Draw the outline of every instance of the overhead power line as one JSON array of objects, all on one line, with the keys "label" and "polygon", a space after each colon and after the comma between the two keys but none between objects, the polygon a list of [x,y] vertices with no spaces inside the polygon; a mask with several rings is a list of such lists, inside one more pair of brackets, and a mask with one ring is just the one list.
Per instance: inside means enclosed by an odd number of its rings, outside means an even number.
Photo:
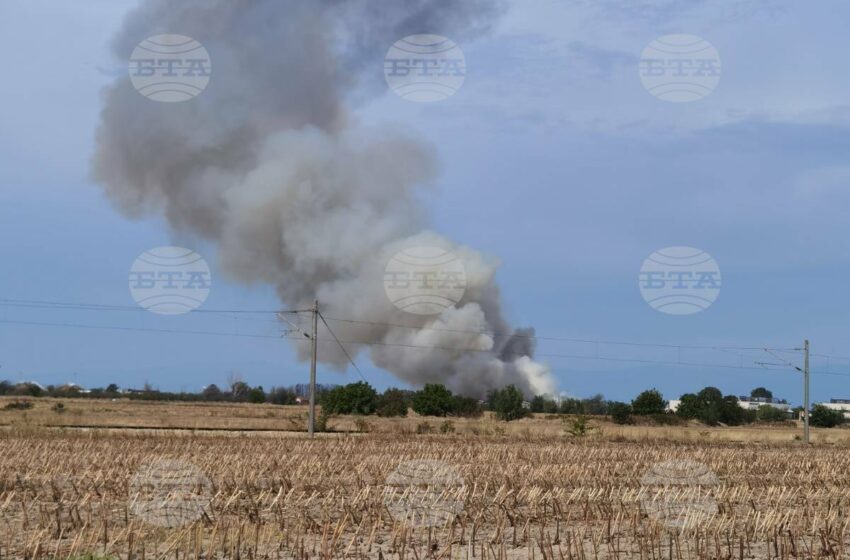
[{"label": "overhead power line", "polygon": [[[762,350],[764,346],[736,346],[714,345],[680,345],[665,343],[645,343],[629,341],[603,340],[599,339],[577,338],[530,335],[514,332],[504,333],[492,332],[484,330],[471,330],[418,326],[368,321],[335,317],[327,317],[327,320],[341,322],[398,328],[404,328],[414,330],[488,335],[496,338],[511,337],[538,340],[557,341],[579,343],[634,346],[643,347],[650,347],[692,349],[727,350]],[[797,350],[790,348],[779,348],[775,350],[792,351]]]},{"label": "overhead power line", "polygon": [[357,365],[345,347],[341,343],[320,312],[317,311],[319,318],[321,318],[323,323],[326,327],[328,331],[336,342],[358,374],[363,380],[363,381],[368,383],[366,379]]},{"label": "overhead power line", "polygon": [[[755,346],[692,345],[681,345],[665,343],[648,343],[584,338],[550,337],[516,334],[495,335],[487,332],[433,327],[422,327],[325,316],[318,314],[333,338],[316,341],[337,344],[360,376],[365,381],[365,377],[344,344],[354,344],[364,346],[383,346],[415,349],[460,352],[488,353],[498,355],[522,356],[526,353],[456,346],[403,344],[374,340],[340,340],[331,328],[328,321],[373,325],[428,331],[438,331],[496,336],[515,336],[521,338],[589,344],[657,348],[684,350],[749,351],[766,351],[784,363],[757,362],[754,358],[751,366],[683,360],[648,359],[571,353],[535,353],[534,357],[591,360],[666,366],[679,366],[758,371],[785,371],[788,365],[795,366],[775,353],[799,353],[801,349]],[[171,329],[113,325],[100,325],[69,322],[31,321],[7,319],[0,319],[0,324],[135,332],[169,334],[177,334],[279,340],[279,335],[184,329]],[[69,309],[89,311],[144,311],[141,307],[37,300],[0,299],[0,306],[55,309]],[[288,314],[313,313],[313,309],[272,310],[217,309],[193,310],[192,313],[250,314]],[[827,369],[822,370],[814,369],[811,374],[850,377],[850,373]],[[850,357],[821,354],[810,354],[813,356],[839,360],[850,360]],[[298,330],[304,338],[282,337],[292,340],[308,341],[309,337],[299,327]],[[736,352],[731,352],[742,360],[749,360],[753,357]],[[278,318],[293,326],[292,322],[279,315]]]},{"label": "overhead power line", "polygon": [[[532,340],[551,341],[579,343],[679,349],[738,350],[761,351],[765,346],[696,345],[681,345],[665,343],[649,343],[629,341],[547,336],[526,334],[514,332],[496,332],[484,330],[474,330],[445,328],[433,326],[421,326],[371,321],[349,318],[322,316],[323,321],[340,322],[424,331],[485,335],[495,338],[516,338]],[[0,299],[0,306],[21,307],[37,307],[49,309],[77,309],[89,311],[146,311],[138,306],[127,306],[32,300]],[[194,309],[190,313],[248,314],[313,313],[312,309],[279,310],[209,309]],[[778,347],[771,350],[786,352],[799,352],[798,348],[784,348]]]},{"label": "overhead power line", "polygon": [[[563,358],[638,363],[650,365],[681,366],[764,371],[788,371],[783,367],[766,367],[754,365],[750,366],[697,362],[679,361],[650,360],[637,358],[628,358],[592,355],[553,353],[535,353],[534,358]],[[354,344],[364,346],[380,346],[427,350],[439,350],[465,352],[499,354],[496,350],[433,345],[418,345],[377,341],[362,341],[321,339],[317,342],[348,344]],[[501,355],[507,354],[519,357],[527,355],[519,352],[505,352]],[[301,341],[301,339],[293,337],[285,337],[292,340]]]}]

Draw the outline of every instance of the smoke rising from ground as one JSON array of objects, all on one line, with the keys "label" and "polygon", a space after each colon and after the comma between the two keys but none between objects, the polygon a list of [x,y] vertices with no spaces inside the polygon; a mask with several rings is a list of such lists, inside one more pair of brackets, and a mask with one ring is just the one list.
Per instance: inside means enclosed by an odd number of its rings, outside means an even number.
[{"label": "smoke rising from ground", "polygon": [[[106,90],[93,173],[111,201],[128,216],[162,213],[175,231],[187,231],[217,242],[222,269],[239,282],[273,284],[286,307],[307,308],[316,297],[340,340],[380,344],[348,345],[349,352],[367,351],[374,363],[413,385],[439,381],[462,393],[477,396],[492,388],[513,382],[529,394],[555,390],[547,368],[533,360],[532,330],[513,332],[503,318],[498,287],[494,283],[496,263],[431,231],[417,203],[417,194],[436,174],[432,148],[393,129],[366,129],[354,124],[350,109],[370,96],[383,93],[382,60],[391,43],[411,33],[434,32],[460,40],[484,31],[500,12],[493,0],[377,2],[362,0],[147,0],[128,16],[114,43],[114,54],[124,61],[141,39],[163,33],[178,33],[198,39],[210,53],[213,68],[209,87],[195,99],[181,103],[156,103],[142,97],[124,77]],[[437,316],[412,315],[395,308],[384,291],[384,270],[390,257],[399,250],[418,245],[448,247],[463,260],[468,285],[462,302]],[[348,360],[333,342],[320,344],[320,361],[344,369]],[[308,344],[297,344],[301,358],[307,358]],[[356,319],[361,322],[333,321],[337,318]],[[331,339],[328,333],[320,330],[320,339]]]}]

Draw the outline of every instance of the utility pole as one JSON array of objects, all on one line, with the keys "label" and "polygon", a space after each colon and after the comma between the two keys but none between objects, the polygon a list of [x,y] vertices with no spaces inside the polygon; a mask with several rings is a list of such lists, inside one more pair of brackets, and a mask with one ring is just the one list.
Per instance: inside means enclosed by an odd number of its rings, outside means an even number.
[{"label": "utility pole", "polygon": [[308,430],[310,437],[314,437],[315,421],[315,408],[316,386],[317,339],[318,321],[318,313],[319,307],[318,300],[315,300],[312,312],[312,333],[311,335],[312,349],[309,394],[309,409]]},{"label": "utility pole", "polygon": [[804,407],[804,440],[806,444],[810,444],[809,417],[809,411],[810,407],[809,396],[809,381],[810,377],[809,360],[809,341],[807,338],[804,342]]}]

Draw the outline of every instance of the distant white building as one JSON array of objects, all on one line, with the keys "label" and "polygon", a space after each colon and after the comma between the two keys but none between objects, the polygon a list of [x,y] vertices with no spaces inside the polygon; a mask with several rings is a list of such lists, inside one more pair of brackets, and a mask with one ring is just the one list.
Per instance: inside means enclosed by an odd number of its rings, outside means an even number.
[{"label": "distant white building", "polygon": [[[763,406],[771,406],[787,412],[790,410],[790,405],[784,400],[768,398],[754,398],[742,396],[738,398],[738,404],[743,408],[749,410],[756,410]],[[676,413],[682,401],[678,399],[668,400],[667,411]],[[850,411],[850,400],[848,400],[846,405],[848,413]]]},{"label": "distant white building", "polygon": [[817,404],[829,409],[843,412],[844,417],[850,419],[850,399],[830,399],[830,402],[816,403]]},{"label": "distant white building", "polygon": [[771,406],[787,412],[790,410],[790,405],[783,399],[779,399],[759,397],[752,397],[742,396],[737,399],[740,407],[749,410],[757,410],[764,406]]}]

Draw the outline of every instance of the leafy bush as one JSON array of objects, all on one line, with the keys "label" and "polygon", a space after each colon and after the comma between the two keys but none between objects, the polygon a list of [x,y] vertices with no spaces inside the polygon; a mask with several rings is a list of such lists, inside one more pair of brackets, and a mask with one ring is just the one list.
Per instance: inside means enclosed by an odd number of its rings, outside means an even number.
[{"label": "leafy bush", "polygon": [[667,402],[659,391],[655,389],[651,389],[642,392],[631,403],[632,412],[637,415],[646,415],[661,414],[665,413],[667,406]]},{"label": "leafy bush", "polygon": [[379,417],[403,417],[407,415],[408,411],[410,398],[409,399],[410,392],[395,388],[388,388],[382,395],[378,397],[376,411]]},{"label": "leafy bush", "polygon": [[425,416],[445,416],[451,413],[454,409],[455,401],[451,391],[441,384],[426,384],[423,388],[414,394],[412,400],[412,408],[417,414]]},{"label": "leafy bush", "polygon": [[453,407],[452,414],[456,416],[472,418],[479,417],[484,413],[478,399],[471,397],[467,397],[459,395],[455,395],[453,398]]},{"label": "leafy bush", "polygon": [[323,410],[326,410],[328,414],[349,414],[366,415],[374,413],[377,407],[377,392],[367,383],[363,381],[337,387],[323,394],[321,402]]},{"label": "leafy bush", "polygon": [[417,425],[416,430],[416,434],[429,434],[433,432],[433,427],[427,422],[422,422]]},{"label": "leafy bush", "polygon": [[846,420],[842,411],[830,409],[822,405],[815,405],[810,412],[809,420],[811,425],[817,427],[822,427],[831,428],[843,424]]},{"label": "leafy bush", "polygon": [[529,413],[523,406],[523,393],[512,384],[501,389],[492,391],[488,397],[488,401],[497,418],[506,421],[513,421],[524,417]]},{"label": "leafy bush", "polygon": [[536,395],[530,402],[530,411],[534,413],[542,413],[553,414],[558,412],[558,403],[553,399],[546,398],[544,395]]},{"label": "leafy bush", "polygon": [[369,433],[371,430],[371,426],[363,417],[359,417],[355,419],[355,425],[357,432],[362,433]]},{"label": "leafy bush", "polygon": [[30,401],[13,401],[5,405],[5,409],[10,410],[27,410],[33,408],[34,404]]},{"label": "leafy bush", "polygon": [[321,407],[319,416],[315,420],[314,428],[315,432],[321,433],[324,432],[328,432],[329,430],[327,423],[330,415],[327,410],[323,407]]},{"label": "leafy bush", "polygon": [[783,422],[788,420],[787,412],[773,406],[763,405],[756,411],[757,420],[763,422]]},{"label": "leafy bush", "polygon": [[248,401],[252,403],[258,404],[266,402],[266,394],[262,386],[257,387],[249,390],[248,395]]},{"label": "leafy bush", "polygon": [[578,414],[603,415],[608,413],[608,403],[601,394],[597,394],[592,397],[584,399],[570,398],[562,399],[559,409],[559,412],[563,414]]},{"label": "leafy bush", "polygon": [[295,405],[297,396],[294,391],[281,387],[274,387],[265,395],[268,403],[280,405]]},{"label": "leafy bush", "polygon": [[60,402],[56,402],[51,408],[54,412],[59,413],[63,413],[67,410],[66,409],[64,404]]},{"label": "leafy bush", "polygon": [[631,407],[629,404],[621,402],[610,402],[608,406],[608,412],[614,422],[618,424],[627,424],[631,422]]},{"label": "leafy bush", "polygon": [[440,426],[440,432],[444,434],[455,433],[455,427],[453,422],[449,420],[445,420]]},{"label": "leafy bush", "polygon": [[588,423],[587,417],[580,415],[571,420],[565,418],[564,421],[565,424],[564,429],[570,435],[574,437],[583,437],[587,435],[591,429]]},{"label": "leafy bush", "polygon": [[654,414],[648,416],[655,424],[668,426],[673,425],[679,425],[683,423],[683,420],[674,414],[668,413],[664,412],[666,413]]}]

